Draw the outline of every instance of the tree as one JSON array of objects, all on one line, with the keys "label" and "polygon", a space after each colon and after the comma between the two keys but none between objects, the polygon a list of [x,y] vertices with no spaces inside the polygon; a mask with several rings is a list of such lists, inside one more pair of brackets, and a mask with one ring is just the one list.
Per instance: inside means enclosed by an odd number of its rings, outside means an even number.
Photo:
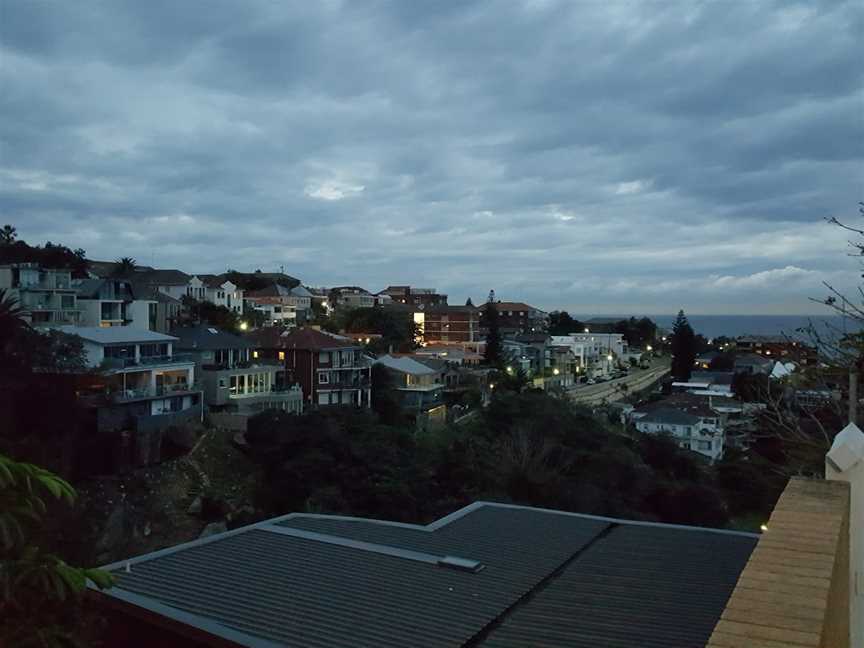
[{"label": "tree", "polygon": [[673,377],[682,382],[689,381],[697,353],[697,343],[696,336],[685,315],[683,310],[680,310],[673,327],[671,344],[673,356],[671,370]]},{"label": "tree", "polygon": [[20,352],[20,348],[16,342],[23,333],[29,327],[23,319],[23,312],[18,303],[5,289],[0,289],[0,357],[3,361],[3,366],[10,366],[13,356],[17,357]]},{"label": "tree", "polygon": [[17,232],[16,228],[8,224],[3,226],[0,230],[0,245],[10,245],[15,242],[17,236]]},{"label": "tree", "polygon": [[82,614],[84,594],[88,580],[103,590],[113,585],[112,575],[104,571],[70,566],[58,556],[44,550],[36,543],[48,510],[47,502],[53,499],[72,505],[77,497],[75,491],[66,481],[39,466],[15,461],[0,454],[0,646],[53,647],[80,645],[89,619]]},{"label": "tree", "polygon": [[470,297],[466,300],[466,304],[465,305],[469,307],[473,307],[474,306],[472,301]]},{"label": "tree", "polygon": [[112,274],[117,277],[126,277],[133,273],[137,265],[136,260],[130,257],[123,257],[115,262],[115,268]]},{"label": "tree", "polygon": [[194,323],[199,324],[205,323],[220,329],[235,333],[241,333],[240,324],[241,320],[237,313],[229,309],[224,306],[205,301],[200,301],[188,296],[184,295],[181,300],[188,310],[189,316]]},{"label": "tree", "polygon": [[584,328],[584,324],[573,318],[565,311],[553,311],[549,316],[549,327],[548,331],[550,335],[567,335],[576,332],[581,332]]},{"label": "tree", "polygon": [[502,362],[502,346],[500,330],[499,315],[497,308],[494,302],[494,289],[489,293],[489,298],[483,309],[484,324],[487,330],[484,358],[487,364],[494,366],[500,366]]}]

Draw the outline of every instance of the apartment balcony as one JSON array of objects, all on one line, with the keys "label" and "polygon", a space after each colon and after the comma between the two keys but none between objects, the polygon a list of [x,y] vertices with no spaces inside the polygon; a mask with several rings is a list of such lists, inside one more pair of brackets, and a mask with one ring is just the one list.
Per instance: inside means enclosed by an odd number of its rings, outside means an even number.
[{"label": "apartment balcony", "polygon": [[229,394],[229,400],[236,401],[240,401],[253,399],[278,400],[289,400],[302,398],[302,391],[298,386],[284,387],[272,387],[267,391],[259,391],[240,394]]},{"label": "apartment balcony", "polygon": [[126,389],[118,389],[101,393],[89,393],[80,395],[80,400],[87,404],[95,406],[106,405],[110,403],[119,403],[163,397],[176,396],[199,392],[203,389],[199,383],[176,383],[168,385],[161,385],[153,388],[149,387],[130,387]]},{"label": "apartment balcony", "polygon": [[327,383],[318,383],[318,391],[336,390],[371,389],[371,382],[367,377],[359,380],[349,380],[331,381]]}]

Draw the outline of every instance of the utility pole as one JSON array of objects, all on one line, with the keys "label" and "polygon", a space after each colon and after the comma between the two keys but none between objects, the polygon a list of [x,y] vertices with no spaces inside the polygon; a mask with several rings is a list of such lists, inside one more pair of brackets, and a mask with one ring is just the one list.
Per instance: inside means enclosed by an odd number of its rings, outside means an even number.
[{"label": "utility pole", "polygon": [[848,410],[849,423],[857,425],[858,385],[858,371],[857,362],[850,366],[849,381],[849,412]]}]

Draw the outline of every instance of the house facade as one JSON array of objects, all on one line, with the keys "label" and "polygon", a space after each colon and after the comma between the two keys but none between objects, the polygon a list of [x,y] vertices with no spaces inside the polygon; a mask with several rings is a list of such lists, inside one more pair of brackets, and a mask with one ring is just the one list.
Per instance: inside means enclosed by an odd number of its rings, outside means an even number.
[{"label": "house facade", "polygon": [[306,406],[319,407],[342,405],[369,408],[371,404],[370,366],[362,352],[362,347],[351,339],[306,327],[285,331],[271,327],[252,332],[247,337],[253,344],[253,356],[256,352],[260,360],[276,360],[284,365],[289,383],[300,385]]},{"label": "house facade", "polygon": [[247,339],[205,325],[177,328],[174,335],[178,338],[176,346],[180,351],[188,354],[194,359],[208,409],[242,414],[248,414],[267,409],[278,409],[299,414],[303,412],[303,401],[301,388],[288,382],[284,365],[278,361],[259,358],[259,353]]},{"label": "house facade", "polygon": [[173,352],[177,337],[126,326],[118,327],[60,327],[63,332],[79,336],[82,340],[88,368],[95,370],[89,378],[87,388],[81,394],[83,402],[98,409],[98,431],[117,431],[125,429],[164,429],[177,423],[201,420],[203,400],[195,369],[195,362],[191,357]]},{"label": "house facade", "polygon": [[712,462],[723,457],[725,439],[725,431],[722,416],[708,407],[691,407],[685,410],[673,407],[660,406],[649,411],[635,410],[632,415],[637,431],[648,434],[669,434],[674,438],[680,447],[701,454]]},{"label": "house facade", "polygon": [[735,341],[733,348],[738,352],[756,354],[773,360],[787,362],[791,361],[804,366],[815,366],[818,362],[818,350],[812,346],[786,336],[758,336],[750,335],[738,337]]},{"label": "house facade", "polygon": [[80,325],[87,327],[131,326],[135,328],[150,330],[155,329],[157,316],[157,301],[151,300],[137,299],[131,281],[121,278],[106,278],[104,279],[87,279],[75,282],[79,306],[81,310]]},{"label": "house facade", "polygon": [[203,274],[191,276],[186,294],[200,301],[206,301],[226,308],[238,314],[243,314],[243,307],[244,291],[222,275],[210,275]]},{"label": "house facade", "polygon": [[22,312],[23,319],[29,324],[36,327],[74,325],[80,323],[81,311],[77,299],[77,291],[73,284],[71,271],[64,269],[48,269],[33,263],[20,263],[0,266],[0,288],[6,291],[8,296],[16,301]]},{"label": "house facade", "polygon": [[332,308],[352,309],[359,308],[372,308],[375,304],[375,297],[368,291],[362,288],[354,286],[332,287],[329,292],[329,303]]},{"label": "house facade", "polygon": [[275,283],[267,287],[254,291],[247,292],[244,297],[246,307],[254,309],[264,314],[269,325],[294,326],[304,323],[308,319],[311,308],[312,294],[300,285],[290,289],[281,284]]},{"label": "house facade", "polygon": [[541,310],[522,302],[507,302],[497,301],[492,303],[498,313],[499,323],[499,328],[502,334],[538,333],[546,330],[548,322],[548,314]]},{"label": "house facade", "polygon": [[446,386],[443,369],[439,370],[407,356],[384,355],[375,360],[375,364],[385,367],[394,378],[394,388],[399,396],[400,404],[406,412],[415,416],[418,427],[425,429],[446,422],[447,408],[443,400],[443,393]]}]

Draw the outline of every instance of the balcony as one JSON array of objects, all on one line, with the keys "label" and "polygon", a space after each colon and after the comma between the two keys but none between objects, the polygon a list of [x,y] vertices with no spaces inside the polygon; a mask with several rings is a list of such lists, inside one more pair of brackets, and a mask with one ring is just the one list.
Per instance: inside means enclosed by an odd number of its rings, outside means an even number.
[{"label": "balcony", "polygon": [[113,402],[118,403],[170,396],[177,396],[202,391],[200,383],[176,383],[169,385],[162,385],[154,388],[146,387],[131,387],[124,390],[120,389],[103,393],[87,393],[80,396],[81,401],[96,406]]},{"label": "balcony", "polygon": [[185,364],[194,363],[194,358],[193,354],[174,354],[170,356],[154,356],[142,357],[138,360],[131,358],[107,358],[103,359],[100,369],[107,370],[118,370],[127,368],[153,366],[182,363]]}]

